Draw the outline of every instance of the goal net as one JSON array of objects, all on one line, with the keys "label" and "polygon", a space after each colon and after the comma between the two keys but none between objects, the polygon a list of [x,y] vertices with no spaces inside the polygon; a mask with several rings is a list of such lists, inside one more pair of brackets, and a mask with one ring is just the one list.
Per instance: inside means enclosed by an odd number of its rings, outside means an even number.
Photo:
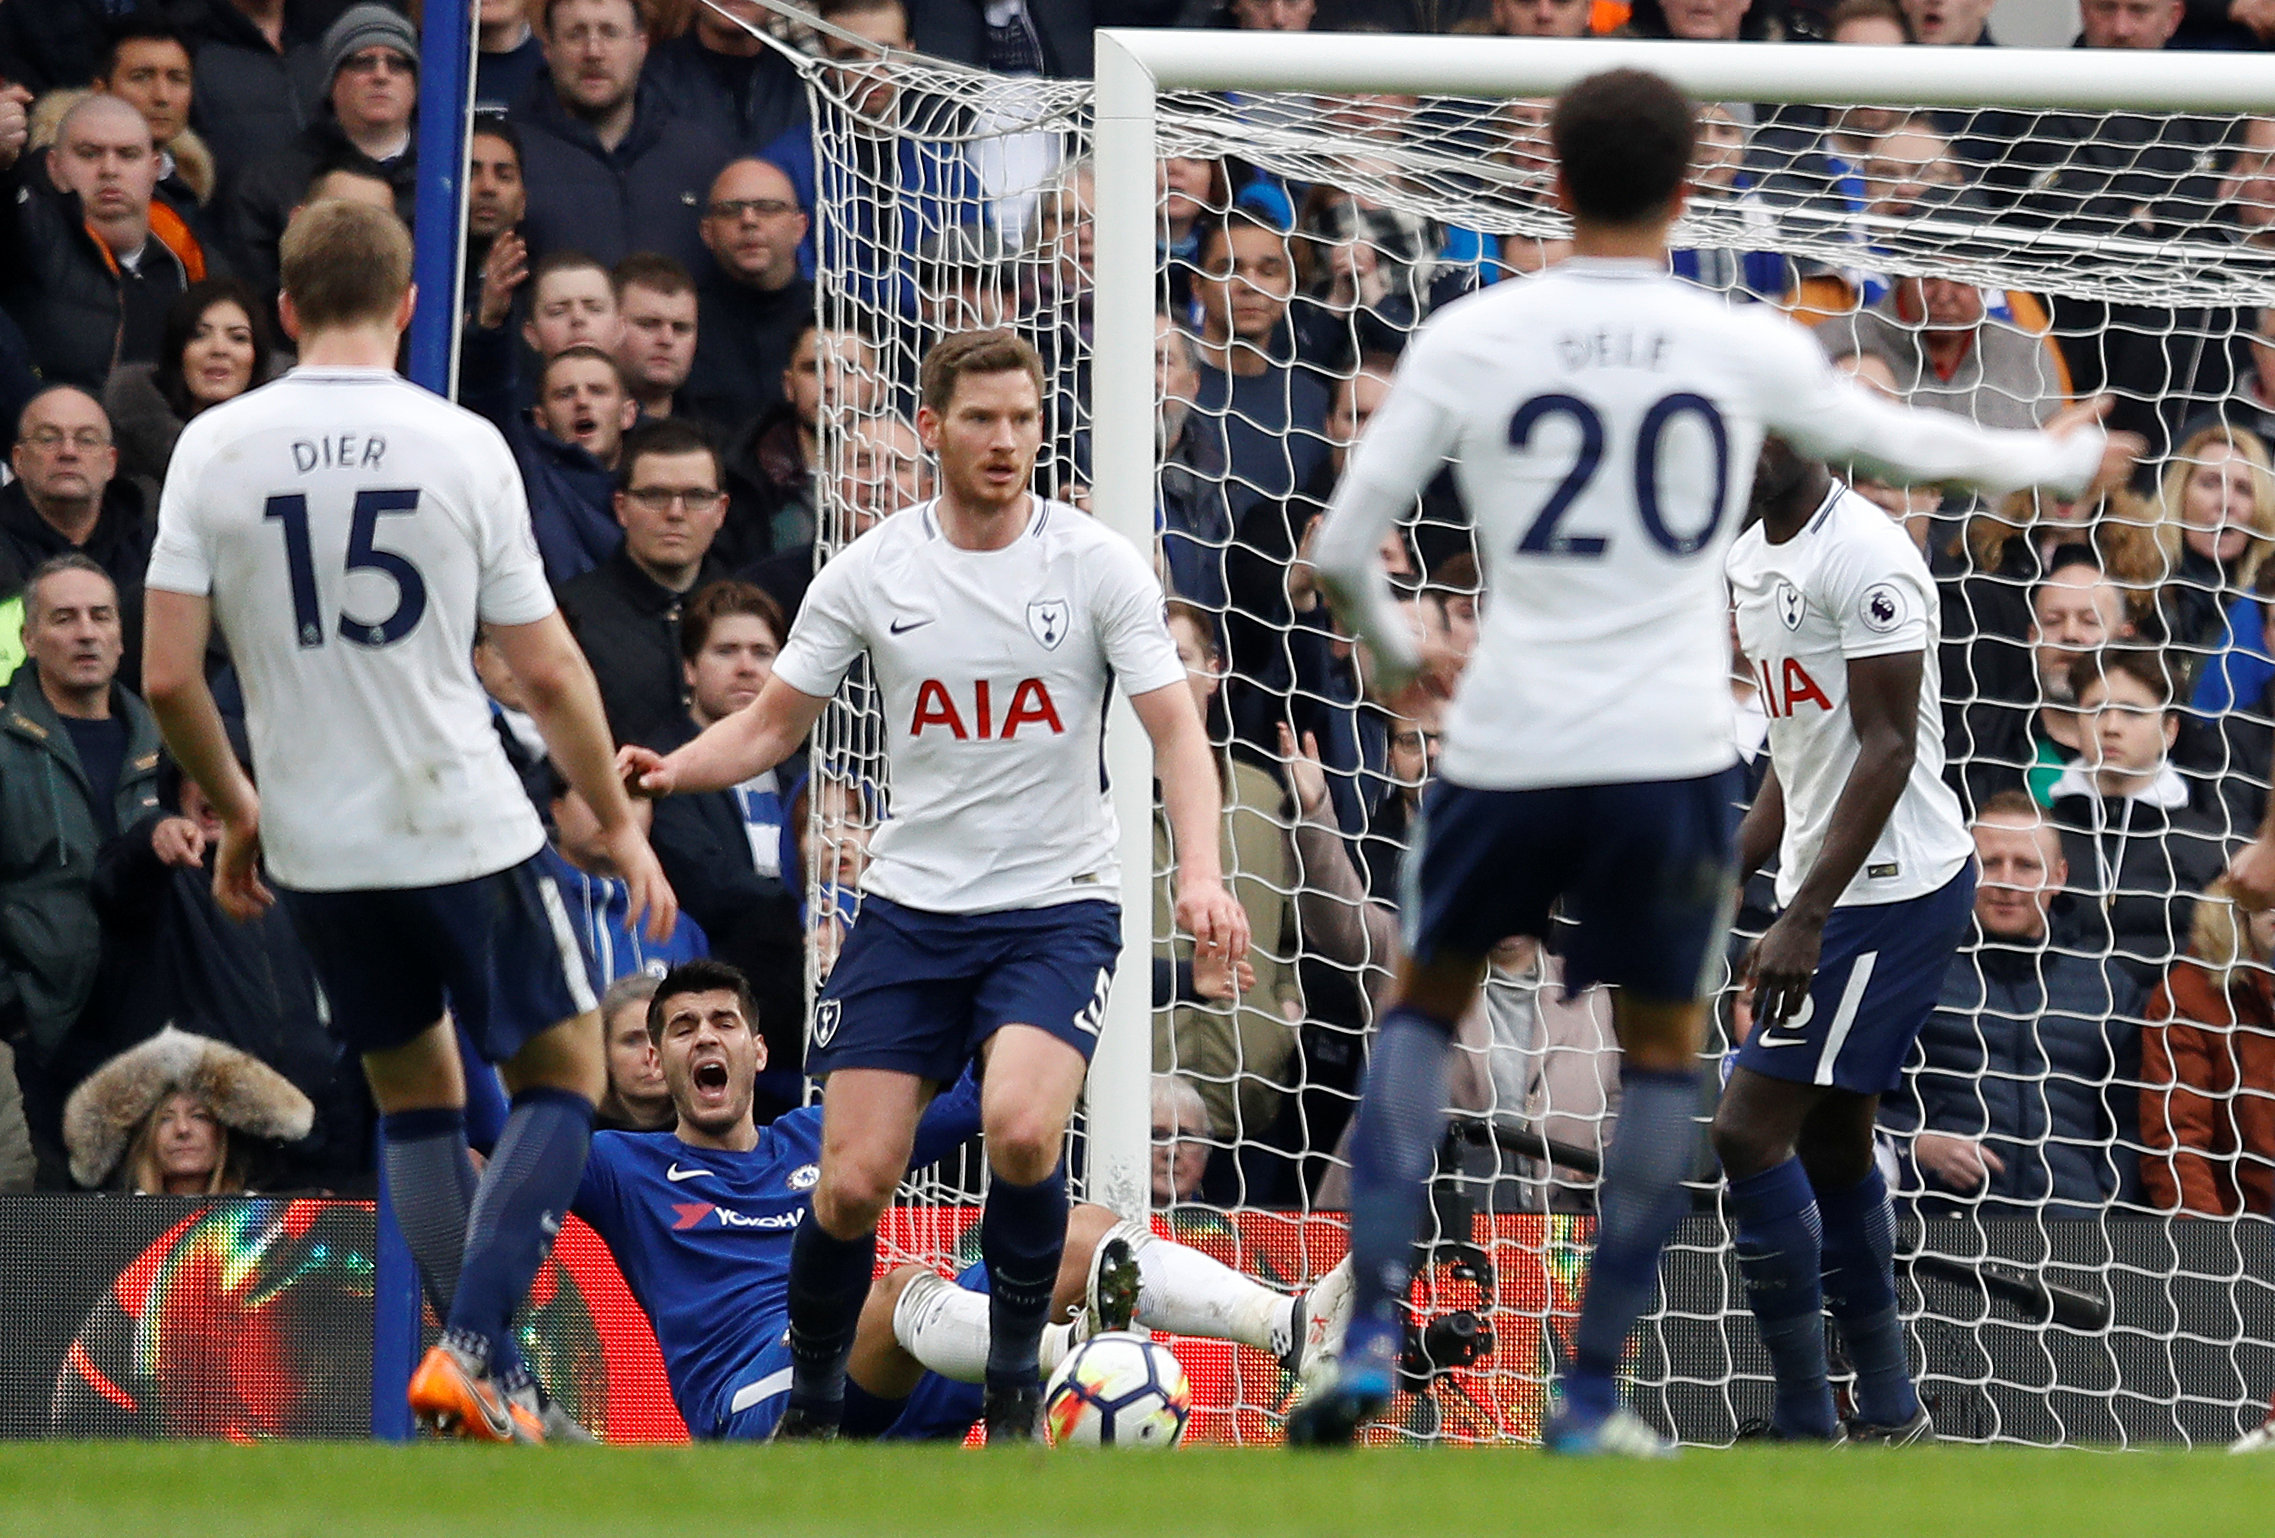
[{"label": "goal net", "polygon": [[[1676,271],[1733,303],[1780,306],[1876,388],[1996,425],[2028,426],[2095,392],[2155,453],[2134,488],[2091,508],[2026,497],[1996,503],[1859,481],[1920,542],[1940,583],[1948,751],[1971,808],[2006,828],[1988,884],[2059,889],[2049,905],[2024,892],[1962,954],[1903,1090],[1888,1099],[1881,1156],[1900,1197],[1903,1302],[1921,1385],[1944,1437],[2041,1443],[2222,1442],[2258,1419],[2275,1379],[2275,1044],[2268,934],[2206,888],[2265,807],[2275,667],[2256,595],[2275,586],[2275,482],[2262,432],[2274,414],[2275,304],[2275,124],[2216,110],[2174,60],[2175,111],[2062,85],[2088,65],[2003,51],[2034,108],[1890,104],[1890,50],[1811,48],[1806,100],[1767,59],[1759,83],[1713,92]],[[1100,269],[1133,257],[1099,228],[1143,229],[1126,207],[1101,205],[1097,101],[1090,83],[1005,78],[899,56],[805,63],[814,106],[824,445],[821,556],[932,486],[913,428],[918,360],[945,331],[1008,324],[1035,343],[1048,369],[1040,490],[1135,529],[1158,566],[1222,756],[1226,867],[1256,935],[1253,979],[1198,976],[1170,923],[1171,849],[1148,813],[1144,756],[1116,756],[1126,849],[1151,850],[1151,880],[1128,884],[1156,944],[1125,959],[1121,1023],[1147,1040],[1095,1078],[1074,1168],[1097,1184],[1108,1157],[1106,1107],[1126,1130],[1148,1111],[1157,1223],[1268,1279],[1300,1287],[1340,1257],[1345,1137],[1395,934],[1396,874],[1439,724],[1389,715],[1317,597],[1303,559],[1310,529],[1414,325],[1457,296],[1561,259],[1540,71],[1487,94],[1433,88],[1427,60],[1399,90],[1161,91],[1152,97],[1151,307],[1142,322],[1101,302]],[[1385,1436],[1521,1440],[1541,1423],[1583,1283],[1598,1158],[1618,1109],[1605,996],[1564,996],[1556,957],[1507,945],[1464,1032],[1417,1311],[1430,1336]],[[1636,1406],[1687,1441],[1726,1443],[1769,1409],[1768,1379],[1707,1162],[1630,1364]],[[891,805],[872,700],[856,677],[816,734],[811,786],[817,978],[850,915],[866,831]],[[1460,638],[1489,604],[1460,501],[1441,483],[1383,552],[1423,624]],[[1269,1441],[1293,1386],[1260,1354],[1179,1344],[1202,1387],[1200,1434]],[[954,1180],[904,1214],[903,1247],[946,1261],[969,1236]],[[2109,644],[2153,660],[2079,711],[2069,665]],[[1764,702],[1734,657],[1742,752],[1759,770]],[[1475,73],[1479,39],[1377,40]],[[1709,1069],[1744,1024],[1725,989]],[[1769,917],[1755,891],[1734,946]],[[1116,470],[1136,441],[1150,476]]]}]

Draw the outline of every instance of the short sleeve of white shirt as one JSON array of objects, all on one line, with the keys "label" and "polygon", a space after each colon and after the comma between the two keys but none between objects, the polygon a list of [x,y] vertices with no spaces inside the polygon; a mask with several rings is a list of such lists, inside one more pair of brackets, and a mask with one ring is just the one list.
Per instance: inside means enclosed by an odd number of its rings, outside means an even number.
[{"label": "short sleeve of white shirt", "polygon": [[483,622],[502,625],[534,623],[555,611],[556,603],[546,580],[519,471],[501,435],[484,422],[485,436],[469,448],[476,460],[473,477],[479,501],[475,516],[478,522],[481,566],[478,611]]},{"label": "short sleeve of white shirt", "polygon": [[834,696],[848,669],[869,644],[859,611],[860,570],[868,557],[858,541],[822,567],[809,586],[789,637],[773,664],[774,675],[802,693],[821,699]]},{"label": "short sleeve of white shirt", "polygon": [[1092,598],[1103,652],[1125,695],[1132,697],[1186,682],[1186,672],[1166,623],[1166,600],[1160,585],[1133,547],[1117,539],[1103,545],[1109,554],[1098,562],[1099,574]]},{"label": "short sleeve of white shirt", "polygon": [[[168,475],[160,500],[158,526],[145,581],[149,588],[201,597],[210,595],[214,581],[212,556],[187,489],[201,480],[196,474]],[[186,456],[178,446],[175,463],[192,456],[203,458],[194,439]]]},{"label": "short sleeve of white shirt", "polygon": [[1927,571],[1908,541],[1892,523],[1869,539],[1844,541],[1825,569],[1826,595],[1837,624],[1843,657],[1854,659],[1923,651],[1933,642],[1928,629],[1935,608]]}]

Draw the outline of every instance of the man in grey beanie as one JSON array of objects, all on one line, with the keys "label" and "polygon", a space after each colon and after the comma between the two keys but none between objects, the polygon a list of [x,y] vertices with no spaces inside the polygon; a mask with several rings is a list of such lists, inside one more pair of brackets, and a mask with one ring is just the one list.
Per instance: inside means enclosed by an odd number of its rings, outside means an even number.
[{"label": "man in grey beanie", "polygon": [[223,237],[233,268],[267,298],[277,288],[277,245],[293,211],[305,201],[312,179],[324,172],[344,168],[385,182],[395,190],[398,212],[408,223],[415,198],[416,160],[413,126],[417,97],[418,36],[411,22],[400,12],[384,4],[358,3],[341,14],[325,32],[320,49],[326,78],[326,110],[299,135],[250,167],[223,199]]}]

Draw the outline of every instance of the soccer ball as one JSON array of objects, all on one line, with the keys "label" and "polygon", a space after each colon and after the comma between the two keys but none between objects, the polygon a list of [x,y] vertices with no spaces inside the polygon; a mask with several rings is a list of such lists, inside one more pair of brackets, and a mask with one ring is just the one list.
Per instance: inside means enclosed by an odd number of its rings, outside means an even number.
[{"label": "soccer ball", "polygon": [[1135,1332],[1108,1332],[1092,1338],[1072,1351],[1053,1373],[1044,1391],[1044,1419],[1047,1438],[1053,1446],[1174,1446],[1180,1441],[1190,1410],[1190,1389],[1182,1367],[1172,1351]]}]

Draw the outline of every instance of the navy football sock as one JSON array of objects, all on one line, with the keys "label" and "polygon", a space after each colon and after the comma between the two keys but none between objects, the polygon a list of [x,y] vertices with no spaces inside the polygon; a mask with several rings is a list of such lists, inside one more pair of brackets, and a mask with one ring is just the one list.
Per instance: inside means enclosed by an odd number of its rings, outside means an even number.
[{"label": "navy football sock", "polygon": [[1766,1171],[1729,1182],[1729,1202],[1736,1218],[1738,1264],[1747,1284],[1748,1300],[1774,1368],[1776,1390],[1773,1426],[1789,1438],[1829,1439],[1839,1430],[1827,1376],[1821,1285],[1821,1227],[1813,1194],[1799,1160],[1791,1157]]},{"label": "navy football sock", "polygon": [[431,1108],[390,1113],[381,1117],[382,1156],[390,1203],[422,1282],[423,1292],[440,1318],[447,1318],[456,1291],[463,1261],[476,1178],[466,1143],[463,1113],[455,1108]]},{"label": "navy football sock", "polygon": [[1660,1250],[1689,1204],[1681,1183],[1693,1164],[1699,1131],[1694,1119],[1699,1094],[1695,1072],[1624,1068],[1618,1122],[1604,1161],[1596,1241],[1575,1338],[1573,1368],[1565,1384],[1566,1402],[1579,1414],[1598,1418],[1616,1407],[1616,1374],[1628,1333],[1656,1295]]},{"label": "navy football sock", "polygon": [[511,1320],[551,1246],[579,1186],[591,1135],[593,1103],[569,1090],[537,1086],[515,1095],[506,1125],[477,1189],[469,1222],[464,1263],[447,1322],[454,1333],[487,1341],[495,1360],[502,1364],[511,1348]]},{"label": "navy football sock", "polygon": [[990,1389],[1038,1382],[1039,1341],[1049,1315],[1064,1246],[1068,1207],[1063,1164],[1042,1181],[1028,1186],[1013,1185],[997,1174],[990,1183],[980,1225],[981,1249],[989,1280],[989,1339],[985,1379]]},{"label": "navy football sock", "polygon": [[1920,1403],[1909,1370],[1893,1279],[1893,1214],[1884,1180],[1876,1167],[1858,1184],[1844,1191],[1816,1191],[1816,1200],[1823,1219],[1824,1292],[1857,1373],[1857,1411],[1866,1422],[1887,1426],[1903,1425],[1917,1414]]},{"label": "navy football sock", "polygon": [[831,1235],[810,1217],[798,1226],[792,1243],[788,1290],[789,1343],[793,1366],[790,1406],[817,1420],[834,1425],[841,1416],[846,1389],[845,1366],[872,1277],[876,1239],[873,1230],[845,1240]]},{"label": "navy football sock", "polygon": [[[439,1320],[448,1320],[457,1290],[479,1176],[466,1143],[463,1113],[453,1107],[392,1113],[380,1119],[390,1201],[422,1282],[422,1292]],[[508,1391],[531,1378],[510,1330],[496,1345],[492,1370]]]},{"label": "navy football sock", "polygon": [[1343,1357],[1354,1364],[1396,1352],[1404,1334],[1402,1314],[1437,1147],[1445,1122],[1444,1099],[1452,1025],[1408,1006],[1397,1007],[1385,1018],[1372,1049],[1351,1146],[1350,1249],[1352,1260],[1353,1308]]}]

